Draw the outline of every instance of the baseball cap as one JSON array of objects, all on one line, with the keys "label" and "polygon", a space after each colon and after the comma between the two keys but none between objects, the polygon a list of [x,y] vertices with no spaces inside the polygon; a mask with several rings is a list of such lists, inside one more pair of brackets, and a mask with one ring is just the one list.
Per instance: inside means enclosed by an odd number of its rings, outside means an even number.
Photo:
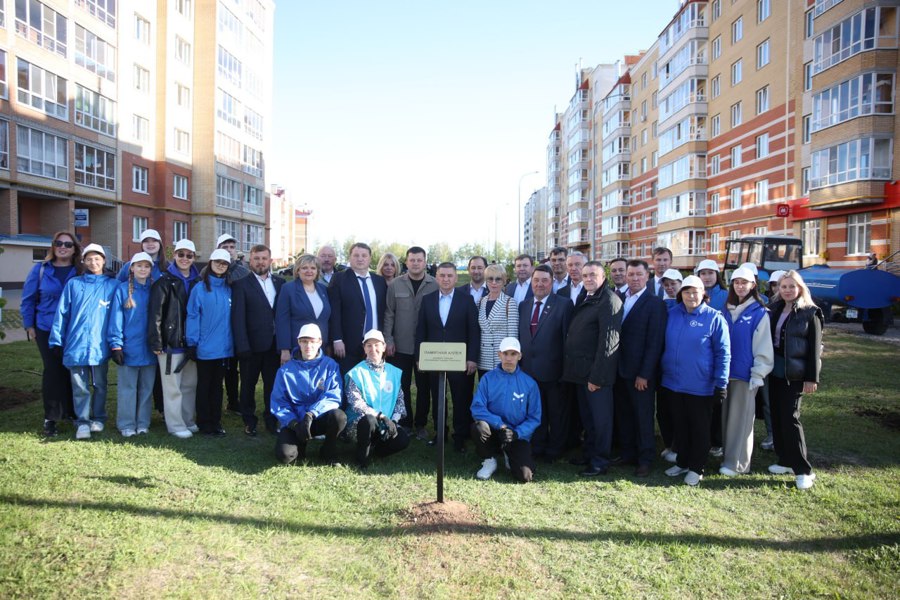
[{"label": "baseball cap", "polygon": [[231,257],[230,253],[226,250],[222,249],[217,249],[212,252],[209,259],[210,262],[218,260],[223,261],[229,263],[231,262]]},{"label": "baseball cap", "polygon": [[511,350],[521,353],[521,347],[519,342],[517,338],[513,337],[506,337],[501,340],[499,347],[499,351],[503,352]]},{"label": "baseball cap", "polygon": [[178,241],[175,245],[174,249],[175,251],[182,250],[188,250],[192,252],[196,253],[196,249],[194,244],[191,240],[187,239],[183,239]]},{"label": "baseball cap", "polygon": [[373,329],[365,333],[363,338],[363,342],[373,339],[385,343],[383,335],[379,330]]},{"label": "baseball cap", "polygon": [[139,239],[142,241],[146,239],[151,238],[156,240],[160,242],[162,241],[160,236],[156,229],[148,229],[143,231],[140,235]]},{"label": "baseball cap", "polygon": [[219,236],[216,243],[217,248],[224,243],[229,241],[233,241],[237,244],[237,240],[229,234],[226,233]]},{"label": "baseball cap", "polygon": [[93,252],[100,253],[105,259],[106,255],[104,249],[98,244],[94,243],[90,243],[84,248],[82,253],[82,257],[86,257],[88,253]]},{"label": "baseball cap", "polygon": [[132,264],[144,261],[153,264],[153,260],[149,254],[145,252],[138,252],[133,255],[130,262]]},{"label": "baseball cap", "polygon": [[321,331],[318,325],[314,323],[309,323],[302,326],[297,336],[298,339],[303,338],[312,338],[321,339]]}]

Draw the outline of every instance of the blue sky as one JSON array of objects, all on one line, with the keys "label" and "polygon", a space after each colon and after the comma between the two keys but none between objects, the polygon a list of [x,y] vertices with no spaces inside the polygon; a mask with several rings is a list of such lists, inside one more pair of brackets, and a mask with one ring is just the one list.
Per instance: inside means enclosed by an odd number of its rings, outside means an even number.
[{"label": "blue sky", "polygon": [[519,1],[461,0],[445,2],[383,0],[314,2],[280,0],[275,9],[273,137],[267,162],[267,183],[277,183],[314,210],[309,233],[314,245],[332,238],[392,241],[426,246],[443,240],[454,247],[466,242],[495,243],[495,226],[501,243],[517,244],[517,194],[520,175],[537,170],[540,174],[523,179],[522,200],[545,183],[547,138],[553,125],[554,109],[563,111],[574,91],[576,66],[611,62],[650,46],[677,10],[678,0]]}]

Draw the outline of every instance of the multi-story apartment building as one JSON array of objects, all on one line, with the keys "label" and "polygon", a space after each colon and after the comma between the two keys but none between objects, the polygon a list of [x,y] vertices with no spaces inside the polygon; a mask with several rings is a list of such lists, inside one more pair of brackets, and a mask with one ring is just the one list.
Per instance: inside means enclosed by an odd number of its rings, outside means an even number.
[{"label": "multi-story apartment building", "polygon": [[16,0],[0,4],[0,246],[0,283],[19,286],[35,260],[44,256],[54,231],[73,230],[83,243],[96,242],[106,247],[110,259],[126,259],[139,248],[138,233],[147,228],[159,229],[168,248],[184,236],[194,239],[201,256],[210,254],[218,234],[226,230],[242,241],[244,248],[265,240],[264,149],[268,139],[273,1],[269,0]]},{"label": "multi-story apartment building", "polygon": [[524,252],[534,257],[538,262],[548,257],[548,250],[553,246],[548,246],[547,242],[548,188],[544,187],[533,192],[526,203],[524,210],[524,233],[523,244]]},{"label": "multi-story apartment building", "polygon": [[290,194],[282,187],[273,183],[270,187],[268,210],[270,232],[268,244],[271,250],[273,260],[278,266],[286,265],[300,253],[311,253],[315,250],[309,247],[309,222],[312,212],[308,207],[293,199]]},{"label": "multi-story apartment building", "polygon": [[561,113],[554,113],[554,125],[550,134],[547,149],[547,219],[546,239],[547,247],[551,248],[559,246],[561,242],[561,236],[560,225],[562,221],[560,210],[562,204],[561,200],[562,178],[562,143],[561,139],[562,133],[562,117]]}]

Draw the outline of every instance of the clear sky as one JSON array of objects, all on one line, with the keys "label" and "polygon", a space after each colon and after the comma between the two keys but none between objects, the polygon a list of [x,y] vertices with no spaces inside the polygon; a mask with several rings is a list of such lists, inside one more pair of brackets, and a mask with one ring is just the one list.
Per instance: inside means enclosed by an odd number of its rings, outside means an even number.
[{"label": "clear sky", "polygon": [[273,136],[267,161],[267,182],[279,184],[314,211],[309,230],[313,247],[329,239],[381,240],[423,245],[444,241],[455,247],[467,242],[493,246],[496,230],[501,243],[517,246],[517,194],[521,175],[539,170],[522,181],[522,203],[546,182],[546,146],[555,110],[563,111],[574,93],[576,67],[610,63],[650,46],[678,9],[679,0],[559,0],[447,0],[344,0],[316,1],[276,0],[274,49]]}]

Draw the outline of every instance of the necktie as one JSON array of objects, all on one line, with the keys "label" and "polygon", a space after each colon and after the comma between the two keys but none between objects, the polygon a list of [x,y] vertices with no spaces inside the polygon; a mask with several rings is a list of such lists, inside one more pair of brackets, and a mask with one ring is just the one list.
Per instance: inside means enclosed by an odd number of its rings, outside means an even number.
[{"label": "necktie", "polygon": [[658,291],[657,296],[661,299],[665,297],[664,287],[663,286],[661,280],[658,280]]},{"label": "necktie", "polygon": [[366,314],[365,318],[364,333],[370,331],[374,325],[374,316],[372,302],[369,293],[367,282],[368,277],[357,276],[357,277],[361,284],[365,305],[365,310]]},{"label": "necktie", "polygon": [[530,330],[532,337],[536,332],[537,326],[538,326],[540,310],[541,301],[535,301],[534,309],[531,317],[530,326]]}]

